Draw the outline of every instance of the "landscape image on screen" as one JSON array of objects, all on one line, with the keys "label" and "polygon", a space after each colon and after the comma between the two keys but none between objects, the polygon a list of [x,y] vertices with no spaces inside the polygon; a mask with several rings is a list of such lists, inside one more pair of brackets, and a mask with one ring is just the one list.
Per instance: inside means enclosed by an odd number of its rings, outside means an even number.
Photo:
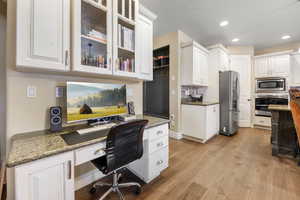
[{"label": "landscape image on screen", "polygon": [[126,99],[126,85],[119,84],[93,83],[69,82],[67,84],[67,119],[69,122],[83,120],[92,119],[115,115],[122,114],[127,112]]}]

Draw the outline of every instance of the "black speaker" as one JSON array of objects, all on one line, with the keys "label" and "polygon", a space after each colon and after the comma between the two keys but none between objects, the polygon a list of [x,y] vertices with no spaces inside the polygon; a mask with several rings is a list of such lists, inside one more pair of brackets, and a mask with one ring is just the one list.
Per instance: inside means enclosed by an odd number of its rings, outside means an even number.
[{"label": "black speaker", "polygon": [[58,106],[56,107],[51,107],[50,110],[50,131],[53,132],[61,131],[62,129],[62,108]]}]

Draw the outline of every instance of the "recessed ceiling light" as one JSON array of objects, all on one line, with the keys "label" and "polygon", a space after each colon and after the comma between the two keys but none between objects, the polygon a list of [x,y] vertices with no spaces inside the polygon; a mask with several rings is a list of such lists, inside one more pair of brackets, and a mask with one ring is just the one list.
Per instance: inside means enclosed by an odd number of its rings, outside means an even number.
[{"label": "recessed ceiling light", "polygon": [[281,39],[286,40],[291,38],[291,36],[290,35],[286,35],[281,37],[283,38]]},{"label": "recessed ceiling light", "polygon": [[237,42],[241,39],[238,38],[235,38],[231,41],[233,42]]},{"label": "recessed ceiling light", "polygon": [[221,23],[220,21],[220,26],[223,27],[227,26],[229,23],[228,21],[222,21]]}]

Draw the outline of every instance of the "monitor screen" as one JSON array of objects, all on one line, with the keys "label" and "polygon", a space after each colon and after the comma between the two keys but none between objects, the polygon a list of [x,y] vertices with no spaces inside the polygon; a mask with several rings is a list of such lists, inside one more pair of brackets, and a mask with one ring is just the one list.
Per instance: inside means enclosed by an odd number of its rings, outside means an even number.
[{"label": "monitor screen", "polygon": [[126,98],[126,84],[118,84],[96,83],[72,82],[67,82],[67,121],[70,122],[94,119],[122,114],[127,113]]}]

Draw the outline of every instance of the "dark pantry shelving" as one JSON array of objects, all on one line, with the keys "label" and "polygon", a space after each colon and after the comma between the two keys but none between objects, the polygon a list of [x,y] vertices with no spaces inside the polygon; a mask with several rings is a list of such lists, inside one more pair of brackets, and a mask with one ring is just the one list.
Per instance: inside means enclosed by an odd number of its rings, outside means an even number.
[{"label": "dark pantry shelving", "polygon": [[153,81],[144,82],[143,89],[144,103],[143,101],[144,114],[150,115],[163,118],[169,119],[169,46],[154,50],[153,55],[154,56],[153,61],[154,66],[153,69]]}]

